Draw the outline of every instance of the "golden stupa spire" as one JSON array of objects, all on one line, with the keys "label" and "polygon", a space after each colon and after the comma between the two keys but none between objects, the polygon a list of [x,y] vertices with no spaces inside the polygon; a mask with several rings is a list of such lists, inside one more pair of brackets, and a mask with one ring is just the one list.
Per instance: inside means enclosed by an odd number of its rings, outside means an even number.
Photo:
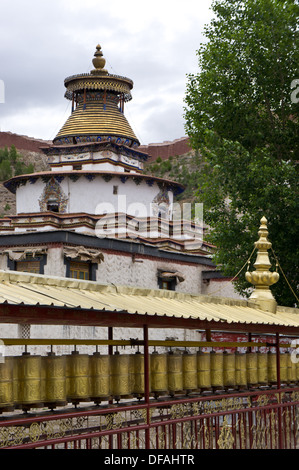
[{"label": "golden stupa spire", "polygon": [[106,61],[101,50],[101,46],[98,44],[96,47],[96,52],[94,53],[94,57],[92,61],[95,68],[95,69],[91,71],[91,74],[102,74],[100,75],[106,74],[104,75],[108,74],[108,72],[104,67],[106,63]]},{"label": "golden stupa spire", "polygon": [[268,251],[272,245],[267,238],[268,234],[267,223],[267,219],[264,217],[260,220],[261,224],[258,232],[259,240],[255,244],[257,251],[257,257],[254,266],[256,270],[251,272],[247,271],[245,275],[246,280],[255,286],[255,289],[249,298],[256,301],[261,309],[268,311],[275,312],[277,304],[269,287],[274,284],[279,280],[279,276],[278,272],[271,272],[269,269],[271,265],[268,254]]},{"label": "golden stupa spire", "polygon": [[72,113],[59,131],[53,141],[53,145],[71,145],[102,142],[106,141],[134,148],[139,147],[140,143],[125,116],[124,111],[124,103],[132,100],[131,91],[133,87],[133,83],[131,79],[117,75],[111,74],[105,69],[106,60],[103,56],[100,44],[98,44],[92,61],[94,69],[87,73],[77,74],[66,78],[64,82],[66,89],[65,97],[72,101]]}]

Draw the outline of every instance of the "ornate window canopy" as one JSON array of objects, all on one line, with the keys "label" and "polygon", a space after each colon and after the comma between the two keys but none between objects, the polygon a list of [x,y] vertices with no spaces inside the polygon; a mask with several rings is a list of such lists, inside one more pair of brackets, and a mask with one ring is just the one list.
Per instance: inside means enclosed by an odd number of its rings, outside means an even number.
[{"label": "ornate window canopy", "polygon": [[39,199],[39,203],[41,212],[53,211],[62,213],[66,212],[67,205],[68,199],[64,193],[59,183],[58,183],[53,176],[47,183],[40,198]]}]

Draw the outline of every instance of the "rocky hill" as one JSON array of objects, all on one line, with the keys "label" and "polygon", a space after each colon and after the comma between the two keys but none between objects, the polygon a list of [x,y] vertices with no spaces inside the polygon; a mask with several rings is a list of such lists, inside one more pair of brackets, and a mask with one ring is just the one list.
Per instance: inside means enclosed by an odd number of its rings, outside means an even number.
[{"label": "rocky hill", "polygon": [[[49,166],[47,162],[47,158],[40,149],[40,147],[50,145],[50,142],[36,139],[7,132],[0,132],[0,149],[4,149],[6,146],[9,150],[13,145],[22,157],[22,160],[26,166],[32,165],[36,172],[49,169]],[[12,215],[16,213],[15,195],[6,189],[1,182],[0,187],[0,216],[5,216]]]},{"label": "rocky hill", "polygon": [[32,137],[24,136],[9,132],[0,132],[0,148],[4,148],[5,146],[9,148],[13,145],[15,146],[17,150],[21,151],[21,150],[38,153],[41,153],[40,148],[42,147],[51,145],[51,142],[40,139],[36,139]]},{"label": "rocky hill", "polygon": [[169,158],[183,155],[187,154],[192,150],[190,146],[188,137],[184,137],[171,141],[165,141],[162,143],[153,143],[146,145],[142,145],[138,148],[142,151],[148,154],[149,156],[148,162],[150,163],[154,161],[158,158],[165,160],[169,159]]}]

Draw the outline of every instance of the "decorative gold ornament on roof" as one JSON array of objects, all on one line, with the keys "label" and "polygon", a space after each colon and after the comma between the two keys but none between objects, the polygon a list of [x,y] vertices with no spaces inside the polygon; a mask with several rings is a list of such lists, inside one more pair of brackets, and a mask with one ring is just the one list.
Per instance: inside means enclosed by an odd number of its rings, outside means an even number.
[{"label": "decorative gold ornament on roof", "polygon": [[96,47],[96,51],[94,55],[94,57],[92,61],[95,68],[95,69],[91,71],[91,74],[97,75],[100,74],[100,75],[105,74],[105,75],[109,73],[108,72],[104,67],[106,63],[106,61],[101,50],[101,46],[98,44]]},{"label": "decorative gold ornament on roof", "polygon": [[53,141],[54,145],[72,145],[81,144],[85,142],[98,142],[106,140],[130,147],[138,147],[140,144],[133,130],[127,120],[124,113],[124,103],[132,99],[131,90],[133,87],[133,83],[131,79],[117,75],[111,74],[104,68],[106,63],[100,44],[98,44],[92,61],[95,68],[88,73],[77,74],[66,78],[64,82],[66,88],[65,97],[72,101],[72,113],[57,134]]},{"label": "decorative gold ornament on roof", "polygon": [[271,248],[272,244],[268,239],[267,219],[263,216],[260,221],[261,223],[258,233],[260,239],[254,244],[258,251],[256,261],[254,264],[256,270],[251,272],[247,271],[245,275],[246,280],[255,286],[255,289],[251,295],[250,299],[258,302],[260,308],[268,311],[275,312],[277,304],[269,287],[279,281],[279,275],[277,271],[270,271],[271,265],[268,254],[268,250]]}]

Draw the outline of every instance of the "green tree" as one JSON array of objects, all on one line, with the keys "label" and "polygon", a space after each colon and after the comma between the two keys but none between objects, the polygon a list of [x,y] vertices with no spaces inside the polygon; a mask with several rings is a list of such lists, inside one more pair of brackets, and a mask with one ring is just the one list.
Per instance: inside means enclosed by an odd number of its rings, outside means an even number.
[{"label": "green tree", "polygon": [[34,172],[34,166],[31,162],[28,166],[24,163],[22,154],[18,153],[15,146],[13,144],[8,151],[7,145],[5,148],[0,149],[0,181],[2,181],[11,178],[12,176],[16,176],[24,174],[29,174]]},{"label": "green tree", "polygon": [[11,178],[12,174],[12,168],[9,160],[2,160],[0,164],[0,180],[5,180]]},{"label": "green tree", "polygon": [[8,159],[9,157],[9,152],[7,146],[4,146],[6,147],[0,149],[0,162],[5,159]]},{"label": "green tree", "polygon": [[12,145],[9,152],[9,158],[12,163],[15,164],[19,156],[17,152],[16,147],[13,145]]},{"label": "green tree", "polygon": [[[197,196],[204,205],[204,219],[211,227],[209,239],[217,247],[214,258],[215,262],[220,265],[225,274],[234,276],[239,271],[252,251],[257,235],[260,219],[264,215],[268,218],[269,238],[284,274],[272,289],[277,301],[284,305],[294,305],[295,298],[285,280],[284,275],[295,291],[298,284],[298,177],[296,164],[299,156],[299,144],[298,101],[291,98],[291,85],[299,76],[299,55],[298,32],[299,7],[298,0],[215,0],[211,6],[215,17],[205,29],[206,42],[202,44],[197,52],[199,61],[199,73],[188,76],[185,113],[186,130],[194,149],[200,149],[202,170],[199,176]],[[245,294],[249,285],[242,274],[235,285],[238,292]]]}]

